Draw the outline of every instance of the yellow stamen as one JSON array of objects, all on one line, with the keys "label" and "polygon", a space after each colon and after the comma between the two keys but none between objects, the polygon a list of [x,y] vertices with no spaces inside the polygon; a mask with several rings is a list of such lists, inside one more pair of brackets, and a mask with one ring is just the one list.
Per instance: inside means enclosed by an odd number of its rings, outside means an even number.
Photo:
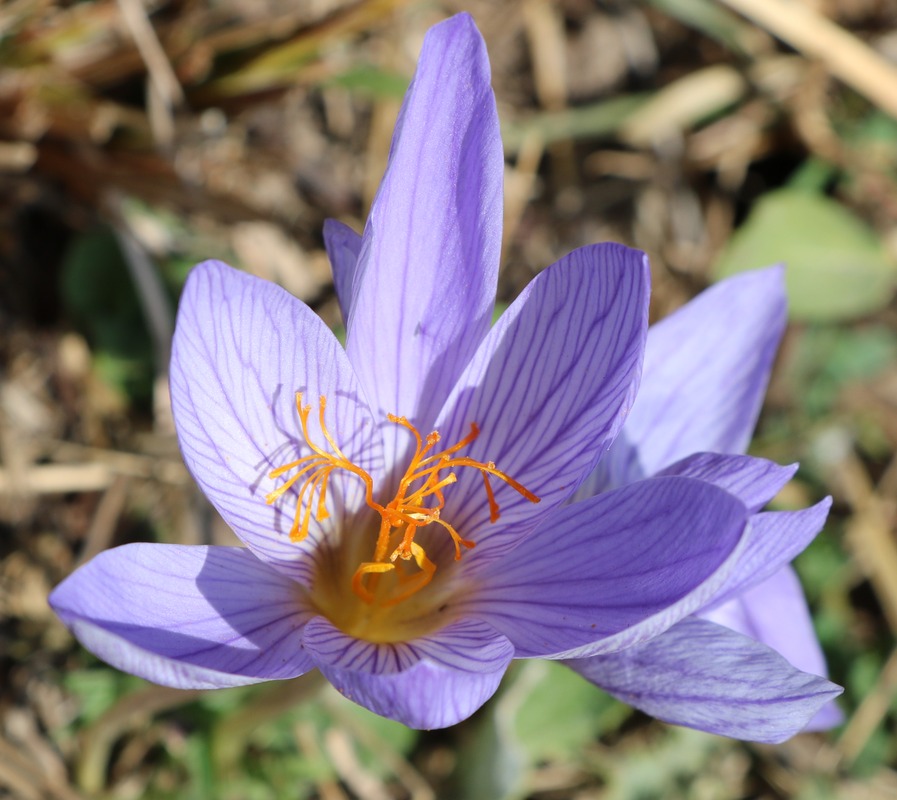
[{"label": "yellow stamen", "polygon": [[[424,439],[416,427],[404,417],[387,414],[388,420],[407,429],[414,436],[415,452],[393,499],[383,506],[374,500],[373,480],[368,472],[350,461],[340,449],[325,425],[326,397],[319,398],[319,422],[324,437],[333,452],[327,452],[312,442],[307,428],[311,405],[302,406],[302,394],[297,392],[296,401],[303,437],[313,453],[270,471],[269,478],[275,479],[297,469],[281,486],[266,495],[266,502],[272,505],[304,477],[298,492],[294,521],[290,531],[291,541],[302,541],[308,534],[315,494],[317,498],[314,519],[323,520],[329,516],[326,506],[327,485],[332,471],[339,469],[355,474],[365,485],[367,505],[379,514],[381,521],[372,560],[361,564],[354,573],[351,586],[355,594],[368,604],[378,600],[376,591],[380,575],[394,573],[396,585],[380,603],[386,606],[394,605],[415,594],[432,580],[437,568],[414,538],[418,529],[434,524],[443,527],[452,539],[456,560],[461,560],[462,548],[472,549],[475,543],[462,537],[453,526],[439,516],[445,504],[443,490],[457,481],[455,469],[468,466],[481,472],[493,524],[500,518],[500,511],[489,477],[498,478],[531,502],[538,503],[540,499],[519,483],[498,469],[494,462],[481,462],[456,454],[476,440],[480,432],[476,423],[471,423],[470,433],[452,446],[432,455],[427,455],[440,441],[440,434],[435,430]],[[414,562],[419,570],[410,572],[396,564],[399,559],[404,562]]]}]

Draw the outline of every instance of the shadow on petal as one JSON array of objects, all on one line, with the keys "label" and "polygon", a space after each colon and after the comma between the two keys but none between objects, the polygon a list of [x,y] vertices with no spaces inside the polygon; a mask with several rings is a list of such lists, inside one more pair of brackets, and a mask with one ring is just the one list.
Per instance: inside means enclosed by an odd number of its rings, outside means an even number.
[{"label": "shadow on petal", "polygon": [[80,568],[55,589],[49,598],[52,608],[90,651],[119,668],[161,684],[184,688],[213,688],[298,676],[313,666],[301,647],[301,630],[312,615],[300,585],[279,573],[242,548],[135,544],[108,550]]}]

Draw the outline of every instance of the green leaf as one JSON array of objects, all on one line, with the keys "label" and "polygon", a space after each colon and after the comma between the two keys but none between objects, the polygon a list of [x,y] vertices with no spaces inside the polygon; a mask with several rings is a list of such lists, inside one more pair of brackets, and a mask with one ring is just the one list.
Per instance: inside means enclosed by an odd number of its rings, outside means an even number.
[{"label": "green leaf", "polygon": [[805,159],[797,169],[788,178],[788,188],[807,192],[824,192],[826,188],[838,176],[838,169],[832,164],[818,157],[810,157]]},{"label": "green leaf", "polygon": [[758,38],[752,26],[732,12],[711,0],[648,0],[649,4],[685,24],[698,30],[739,54],[750,55]]},{"label": "green leaf", "polygon": [[185,764],[190,778],[189,783],[190,791],[189,796],[191,800],[213,800],[221,795],[217,792],[215,768],[211,756],[210,742],[207,736],[199,735],[193,735],[188,738],[185,756]]},{"label": "green leaf", "polygon": [[352,92],[375,98],[383,98],[402,99],[410,83],[406,76],[385,71],[371,65],[360,65],[334,76],[323,82],[324,86],[334,85],[343,87]]},{"label": "green leaf", "polygon": [[502,124],[502,138],[506,154],[518,151],[529,136],[536,136],[545,145],[568,140],[608,138],[615,134],[652,95],[645,93],[630,95],[620,95],[586,105],[560,111],[542,112],[516,122],[506,122]]},{"label": "green leaf", "polygon": [[719,279],[741,272],[783,262],[787,265],[786,277],[790,313],[793,319],[828,321],[849,319],[869,314],[887,305],[897,284],[895,266],[873,230],[835,201],[817,194],[786,188],[767,193],[760,199],[715,266],[714,275]]},{"label": "green leaf", "polygon": [[153,376],[152,347],[139,300],[126,264],[113,234],[108,230],[103,229],[81,235],[66,254],[62,269],[60,291],[67,313],[85,331],[95,356],[94,365],[104,381],[125,393],[133,400],[144,401],[151,397]]}]

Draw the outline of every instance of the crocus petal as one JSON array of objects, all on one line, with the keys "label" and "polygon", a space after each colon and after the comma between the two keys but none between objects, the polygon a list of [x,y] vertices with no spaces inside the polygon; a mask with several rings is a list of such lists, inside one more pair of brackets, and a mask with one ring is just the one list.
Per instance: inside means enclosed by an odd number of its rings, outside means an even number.
[{"label": "crocus petal", "polygon": [[210,689],[295,677],[313,668],[311,660],[300,647],[302,628],[312,615],[303,604],[300,587],[242,548],[143,544],[130,544],[101,553],[67,578],[50,595],[49,604],[87,649],[117,668],[163,685],[179,688]]},{"label": "crocus petal", "polygon": [[[348,326],[347,350],[379,421],[388,413],[403,415],[425,429],[430,427],[456,379],[489,328],[494,304],[501,239],[503,162],[496,107],[490,84],[490,70],[484,43],[469,15],[461,14],[429,29],[415,75],[400,112],[386,171],[368,217],[356,274]],[[387,459],[391,462],[395,443],[406,441],[393,425],[385,430]]]},{"label": "crocus petal", "polygon": [[335,289],[344,321],[348,320],[350,311],[357,263],[362,243],[362,237],[348,226],[334,219],[326,219],[323,228],[323,235],[325,246],[332,268]]},{"label": "crocus petal", "polygon": [[752,515],[745,539],[745,544],[737,563],[713,600],[713,605],[718,605],[761,583],[779,571],[805,549],[823,527],[831,504],[831,498],[827,498],[814,506],[803,510],[787,512],[768,512]]},{"label": "crocus petal", "polygon": [[446,490],[443,517],[478,546],[467,556],[471,568],[497,556],[518,543],[570,495],[609,446],[624,419],[636,391],[647,323],[649,271],[645,254],[620,245],[606,244],[580,248],[539,274],[496,323],[457,384],[436,425],[446,443],[456,442],[469,433],[471,422],[479,425],[480,435],[463,453],[481,462],[491,462],[541,499],[535,505],[499,479],[490,481],[500,508],[500,518],[492,524],[481,475],[474,469],[457,470],[458,482]]},{"label": "crocus petal", "polygon": [[799,467],[795,464],[784,467],[768,460],[741,455],[729,455],[713,453],[700,453],[688,457],[661,471],[659,475],[690,477],[709,482],[733,494],[741,500],[751,513],[758,511],[766,505],[793,476]]},{"label": "crocus petal", "polygon": [[171,398],[179,442],[186,464],[204,492],[235,532],[259,557],[303,582],[310,582],[308,550],[323,532],[338,530],[344,517],[363,505],[363,488],[359,479],[337,472],[330,479],[328,508],[332,517],[320,524],[312,517],[310,537],[300,544],[291,542],[288,533],[293,522],[297,492],[291,491],[272,506],[264,498],[283,481],[268,478],[270,470],[311,453],[301,434],[294,393],[304,392],[304,401],[315,408],[308,423],[313,441],[326,447],[317,419],[318,397],[327,396],[327,425],[348,458],[376,475],[382,464],[376,429],[344,351],[322,321],[305,305],[280,288],[216,262],[204,262],[190,273],[179,307],[171,365]]},{"label": "crocus petal", "polygon": [[[815,675],[828,676],[826,662],[814,631],[811,618],[801,586],[793,568],[786,566],[761,583],[745,591],[733,599],[711,610],[699,612],[698,616],[727,627],[766,645],[775,650],[796,668]],[[827,703],[807,725],[806,730],[823,730],[841,723],[843,715],[834,703]]]},{"label": "crocus petal", "polygon": [[592,480],[592,493],[652,475],[676,461],[696,452],[744,453],[760,410],[776,350],[786,324],[786,301],[783,268],[777,267],[741,274],[715,285],[649,329],[641,388],[620,437]]},{"label": "crocus petal", "polygon": [[746,509],[735,497],[709,484],[685,478],[657,478],[641,482],[565,507],[503,559],[493,562],[458,611],[481,619],[506,635],[515,647],[516,657],[572,658],[618,650],[657,635],[707,602],[725,577],[748,518]]},{"label": "crocus petal", "polygon": [[743,740],[772,743],[784,741],[803,729],[820,708],[841,692],[841,688],[820,677],[799,671],[768,647],[708,621],[692,618],[681,622],[662,635],[639,646],[611,655],[567,662],[574,670],[621,700],[661,720]]},{"label": "crocus petal", "polygon": [[316,617],[305,628],[303,645],[324,675],[343,695],[377,713],[415,728],[428,729],[447,727],[467,718],[493,695],[513,655],[513,648],[506,638],[483,623],[471,620],[459,620],[431,635],[406,642],[384,644],[358,640],[343,633],[322,617]]}]

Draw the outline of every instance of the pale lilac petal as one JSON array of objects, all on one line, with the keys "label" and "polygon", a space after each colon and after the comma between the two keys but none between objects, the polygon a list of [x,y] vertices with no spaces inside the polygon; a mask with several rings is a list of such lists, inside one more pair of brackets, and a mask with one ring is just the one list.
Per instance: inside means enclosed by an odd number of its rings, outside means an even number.
[{"label": "pale lilac petal", "polygon": [[404,642],[381,644],[358,640],[343,633],[322,617],[317,617],[306,626],[302,644],[324,675],[343,695],[376,713],[420,730],[447,727],[467,718],[493,695],[513,655],[513,648],[505,637],[481,622],[461,619],[430,635]]},{"label": "pale lilac petal", "polygon": [[456,610],[481,619],[507,636],[514,646],[516,657],[570,658],[619,650],[656,635],[705,604],[714,595],[735,557],[748,514],[737,498],[705,482],[673,477],[650,479],[563,508],[507,556],[491,564]]},{"label": "pale lilac petal", "polygon": [[[485,45],[469,14],[460,14],[430,29],[426,37],[417,70],[399,115],[387,169],[370,211],[356,273],[348,327],[347,351],[377,416],[384,421],[387,413],[403,415],[425,428],[431,427],[454,382],[488,330],[494,306],[502,226],[503,155]],[[397,444],[406,441],[393,426],[384,432],[388,460]]]},{"label": "pale lilac petal", "polygon": [[713,601],[714,605],[721,604],[758,585],[779,571],[805,549],[823,527],[831,504],[831,498],[827,498],[816,505],[803,510],[786,512],[765,512],[751,516],[748,530],[745,537],[745,545],[737,564]]},{"label": "pale lilac petal", "polygon": [[773,743],[784,741],[803,729],[819,710],[843,690],[823,678],[799,671],[768,647],[708,621],[692,618],[681,622],[658,637],[639,646],[611,655],[567,662],[574,670],[621,700],[661,720],[743,740]]},{"label": "pale lilac petal", "polygon": [[344,321],[349,320],[356,268],[363,238],[348,226],[334,219],[326,219],[323,228],[323,235],[326,249],[332,268],[335,289]]},{"label": "pale lilac petal", "polygon": [[596,475],[590,479],[592,493],[652,475],[676,461],[697,452],[743,453],[749,443],[761,406],[775,354],[786,324],[786,297],[781,266],[741,274],[713,286],[649,330],[641,387],[625,427]]},{"label": "pale lilac petal", "polygon": [[645,255],[620,245],[608,244],[580,248],[539,274],[496,323],[461,378],[441,414],[437,427],[447,445],[468,434],[472,422],[480,426],[480,435],[463,453],[481,462],[491,462],[540,498],[535,505],[503,482],[491,480],[502,515],[492,524],[481,477],[475,469],[458,469],[458,482],[447,489],[443,517],[478,546],[466,556],[472,568],[511,549],[568,497],[609,446],[624,419],[636,391],[647,323],[649,271]]},{"label": "pale lilac petal", "polygon": [[49,604],[86,648],[115,667],[157,683],[178,688],[211,689],[295,677],[313,668],[313,663],[300,647],[303,626],[313,614],[304,603],[301,587],[241,548],[142,544],[131,544],[103,552],[73,573],[50,594]]},{"label": "pale lilac petal", "polygon": [[[774,649],[795,667],[805,672],[825,677],[828,673],[824,656],[815,634],[810,614],[797,576],[791,566],[786,566],[759,584],[745,591],[733,599],[711,610],[699,612],[698,616],[734,630]],[[807,726],[806,730],[824,730],[843,722],[843,715],[834,703],[827,703]]]},{"label": "pale lilac petal", "polygon": [[709,482],[733,494],[741,500],[751,513],[758,511],[766,505],[793,476],[799,467],[795,464],[784,467],[768,460],[742,455],[729,455],[714,453],[700,453],[688,457],[661,471],[659,475],[690,477]]},{"label": "pale lilac petal", "polygon": [[310,422],[311,437],[318,445],[326,445],[318,423],[318,397],[327,395],[327,426],[346,456],[375,475],[383,464],[375,426],[344,352],[327,327],[308,307],[276,285],[252,277],[218,262],[205,262],[191,271],[180,302],[171,363],[171,399],[179,441],[186,464],[204,492],[235,532],[259,557],[305,583],[310,583],[311,561],[306,554],[321,535],[338,530],[346,516],[363,505],[363,487],[358,479],[336,472],[331,479],[328,506],[331,518],[321,525],[313,520],[311,536],[301,544],[291,542],[288,534],[295,512],[296,492],[292,491],[273,505],[267,505],[264,497],[283,481],[268,478],[270,470],[311,453],[302,436],[294,396],[298,390],[313,407]]}]

